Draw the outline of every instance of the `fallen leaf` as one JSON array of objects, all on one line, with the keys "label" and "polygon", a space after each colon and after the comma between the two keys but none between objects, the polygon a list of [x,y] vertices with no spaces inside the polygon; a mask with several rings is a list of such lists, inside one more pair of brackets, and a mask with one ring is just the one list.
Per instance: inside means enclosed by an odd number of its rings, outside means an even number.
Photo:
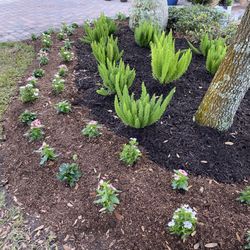
[{"label": "fallen leaf", "polygon": [[201,187],[200,190],[201,193],[205,192],[204,191],[204,187]]},{"label": "fallen leaf", "polygon": [[234,145],[234,143],[229,141],[224,143],[226,145],[230,145],[230,146]]},{"label": "fallen leaf", "polygon": [[67,203],[68,208],[69,207],[73,207],[73,204],[69,203]]},{"label": "fallen leaf", "polygon": [[44,227],[44,225],[42,225],[38,227],[33,231],[35,232],[43,229]]},{"label": "fallen leaf", "polygon": [[204,245],[206,246],[204,247],[209,248],[213,248],[219,245],[217,244],[219,243],[209,243]]},{"label": "fallen leaf", "polygon": [[238,232],[237,231],[236,236],[237,239],[240,243],[241,241],[241,239]]},{"label": "fallen leaf", "polygon": [[209,163],[205,160],[201,160],[200,162],[204,164],[205,164]]},{"label": "fallen leaf", "polygon": [[194,249],[196,250],[199,249],[200,245],[201,244],[197,243],[194,245]]},{"label": "fallen leaf", "polygon": [[114,214],[117,220],[121,221],[123,218],[123,216],[119,213],[115,211]]}]

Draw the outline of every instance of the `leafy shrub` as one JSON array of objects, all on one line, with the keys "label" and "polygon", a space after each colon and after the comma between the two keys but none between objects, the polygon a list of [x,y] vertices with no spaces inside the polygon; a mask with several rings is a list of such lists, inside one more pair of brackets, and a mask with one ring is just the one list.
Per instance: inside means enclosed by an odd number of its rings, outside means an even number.
[{"label": "leafy shrub", "polygon": [[185,239],[195,231],[196,225],[197,223],[196,212],[191,208],[187,205],[183,205],[174,212],[173,219],[168,224],[169,229],[171,233],[171,234],[175,234],[179,236],[181,236],[182,239]]},{"label": "leafy shrub", "polygon": [[91,43],[92,52],[99,64],[106,64],[107,62],[107,60],[110,60],[112,62],[116,62],[120,60],[123,54],[123,51],[120,52],[119,50],[118,43],[118,38],[114,39],[112,35],[107,39],[104,39],[102,38],[99,43],[95,42]]},{"label": "leafy shrub", "polygon": [[30,141],[35,141],[39,140],[43,138],[44,133],[42,129],[44,127],[41,123],[40,120],[36,119],[37,120],[32,121],[30,125],[30,130],[24,135],[28,137]]},{"label": "leafy shrub", "polygon": [[90,44],[95,41],[98,42],[100,42],[101,38],[106,38],[110,35],[114,33],[116,30],[116,26],[115,22],[111,19],[102,14],[101,14],[99,18],[98,19],[94,21],[94,23],[93,27],[87,22],[85,22],[84,26],[85,36],[81,39],[82,41]]},{"label": "leafy shrub", "polygon": [[151,63],[152,67],[153,77],[158,80],[162,84],[169,83],[180,78],[186,71],[190,63],[192,58],[192,54],[190,49],[184,52],[179,50],[176,54],[175,49],[175,42],[172,36],[172,31],[166,36],[164,31],[160,37],[155,37],[155,42],[151,44],[151,51],[152,61]]},{"label": "leafy shrub", "polygon": [[140,23],[138,27],[135,28],[134,36],[135,38],[135,42],[141,47],[149,47],[151,41],[152,42],[154,40],[154,36],[157,35],[157,37],[160,33],[160,30],[158,26],[154,25],[152,22],[146,21],[144,21]]},{"label": "leafy shrub", "polygon": [[43,33],[42,36],[41,40],[42,46],[43,48],[47,48],[47,49],[51,47],[53,43],[51,39],[51,36],[48,34]]},{"label": "leafy shrub", "polygon": [[90,121],[82,131],[82,134],[87,137],[91,138],[100,136],[101,134],[101,132],[99,131],[101,127],[96,121],[91,121],[91,123]]},{"label": "leafy shrub", "polygon": [[62,101],[56,104],[56,108],[58,113],[63,113],[65,114],[70,112],[71,110],[71,103],[69,103],[69,102],[65,100],[66,101]]},{"label": "leafy shrub", "polygon": [[48,54],[46,51],[42,50],[40,50],[38,54],[38,58],[40,66],[41,65],[47,65],[49,61]]},{"label": "leafy shrub", "polygon": [[133,83],[136,74],[134,69],[132,70],[131,70],[129,65],[125,66],[125,65],[121,58],[118,66],[115,61],[113,63],[108,60],[107,59],[107,63],[101,63],[98,67],[99,74],[103,81],[102,86],[97,92],[98,94],[106,96],[106,95],[110,95],[116,93],[116,88],[118,88],[123,89],[125,85],[129,88]]},{"label": "leafy shrub", "polygon": [[183,190],[188,191],[188,175],[186,171],[182,170],[174,170],[175,173],[173,177],[175,178],[172,181],[172,185],[173,189],[179,189]]},{"label": "leafy shrub", "polygon": [[161,118],[165,111],[175,92],[175,88],[171,90],[167,97],[163,101],[163,97],[162,95],[158,98],[154,95],[150,98],[145,86],[142,82],[142,90],[141,97],[136,101],[134,97],[134,92],[130,97],[126,84],[122,93],[120,89],[117,89],[117,94],[115,97],[115,103],[114,101],[116,113],[123,123],[129,126],[136,128],[143,128],[152,124],[156,122]]},{"label": "leafy shrub", "polygon": [[37,78],[40,78],[44,76],[45,75],[45,71],[43,69],[39,68],[37,70],[36,68],[33,72],[33,76]]},{"label": "leafy shrub", "polygon": [[38,98],[39,94],[39,90],[32,85],[33,84],[28,84],[24,86],[21,86],[20,89],[20,98],[23,103],[32,102],[36,100]]},{"label": "leafy shrub", "polygon": [[40,165],[43,166],[46,162],[50,161],[54,161],[57,157],[57,156],[54,149],[44,142],[41,148],[39,148],[39,150],[35,151],[41,154],[41,158]]},{"label": "leafy shrub", "polygon": [[60,65],[59,68],[58,75],[61,77],[65,77],[67,75],[68,71],[68,69],[66,65]]},{"label": "leafy shrub", "polygon": [[116,205],[118,205],[119,204],[118,193],[121,192],[114,187],[107,181],[105,181],[101,180],[96,191],[98,199],[93,203],[100,204],[104,207],[98,211],[102,212],[106,212],[107,211],[111,213],[115,210]]},{"label": "leafy shrub", "polygon": [[250,205],[250,186],[247,186],[246,189],[241,192],[239,198],[236,199],[238,200],[242,203],[244,203],[248,205]]},{"label": "leafy shrub", "polygon": [[59,173],[57,174],[57,178],[61,181],[63,181],[67,183],[70,187],[73,187],[80,178],[82,175],[78,165],[75,163],[70,164],[66,163],[63,163],[59,168]]},{"label": "leafy shrub", "polygon": [[72,61],[74,57],[74,53],[66,49],[64,48],[66,47],[61,47],[60,52],[61,53],[59,53],[62,60],[62,61],[67,62],[68,62]]},{"label": "leafy shrub", "polygon": [[126,164],[126,165],[131,166],[135,163],[142,154],[138,147],[138,143],[136,139],[137,138],[131,138],[128,144],[124,144],[123,147],[123,148],[120,154],[120,160]]},{"label": "leafy shrub", "polygon": [[28,125],[35,120],[36,120],[37,116],[37,114],[33,112],[31,112],[27,110],[26,110],[19,116],[19,120],[23,123]]},{"label": "leafy shrub", "polygon": [[64,91],[65,85],[65,80],[60,77],[59,75],[55,75],[55,76],[52,82],[52,88],[55,94],[58,94]]}]

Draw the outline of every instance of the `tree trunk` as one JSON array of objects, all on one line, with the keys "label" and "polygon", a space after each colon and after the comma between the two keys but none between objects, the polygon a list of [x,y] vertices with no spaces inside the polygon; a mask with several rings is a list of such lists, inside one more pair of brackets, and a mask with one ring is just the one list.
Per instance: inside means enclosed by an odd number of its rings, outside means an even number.
[{"label": "tree trunk", "polygon": [[200,125],[214,128],[220,131],[226,131],[232,125],[235,114],[241,102],[250,86],[250,4],[249,4],[238,28],[236,36],[233,44],[229,46],[227,54],[214,77],[211,84],[204,97],[195,115],[194,120]]}]

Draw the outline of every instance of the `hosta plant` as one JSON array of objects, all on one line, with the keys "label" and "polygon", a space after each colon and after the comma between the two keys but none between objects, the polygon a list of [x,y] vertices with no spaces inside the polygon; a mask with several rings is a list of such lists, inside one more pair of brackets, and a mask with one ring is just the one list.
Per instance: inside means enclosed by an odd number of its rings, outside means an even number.
[{"label": "hosta plant", "polygon": [[111,63],[108,59],[106,64],[102,63],[98,66],[98,68],[99,74],[102,79],[102,84],[101,88],[97,91],[98,94],[106,96],[107,95],[115,94],[116,92],[116,88],[118,88],[123,89],[125,85],[129,88],[133,83],[136,74],[134,69],[130,69],[130,66],[128,65],[125,66],[124,62],[121,59],[118,66],[115,62]]},{"label": "hosta plant", "polygon": [[115,22],[111,19],[102,14],[101,15],[97,20],[94,21],[92,28],[90,23],[86,22],[85,23],[83,27],[85,32],[85,36],[82,39],[82,41],[90,44],[95,41],[98,42],[100,42],[101,38],[106,38],[110,35],[114,33],[116,30],[116,26]]},{"label": "hosta plant", "polygon": [[116,62],[120,60],[123,54],[123,51],[120,52],[118,45],[118,38],[114,39],[112,35],[107,39],[101,39],[100,42],[95,42],[91,43],[92,52],[99,64],[106,64],[108,60],[112,62]]},{"label": "hosta plant", "polygon": [[135,128],[143,128],[147,126],[151,125],[156,122],[161,118],[165,111],[175,92],[175,88],[172,89],[165,99],[161,95],[158,99],[155,94],[151,97],[150,97],[143,82],[142,84],[142,91],[141,96],[137,101],[134,97],[134,93],[130,96],[126,85],[124,88],[122,93],[118,87],[117,91],[117,95],[115,97],[115,102],[114,102],[116,113],[121,120],[122,120],[124,124]]},{"label": "hosta plant", "polygon": [[131,138],[128,144],[124,144],[123,147],[123,148],[120,154],[120,160],[124,163],[129,166],[132,166],[139,158],[142,155],[141,152],[138,147],[138,143],[136,138]]},{"label": "hosta plant", "polygon": [[82,131],[82,134],[87,137],[91,138],[100,136],[101,135],[100,128],[101,130],[101,126],[97,123],[99,122],[94,121],[90,121]]},{"label": "hosta plant", "polygon": [[247,186],[246,189],[241,192],[239,198],[236,199],[238,200],[242,203],[244,203],[248,205],[250,205],[250,186]]},{"label": "hosta plant", "polygon": [[61,48],[59,53],[62,60],[62,61],[67,62],[69,62],[73,60],[74,58],[74,53],[66,49],[64,48],[66,47],[63,47]]},{"label": "hosta plant", "polygon": [[59,67],[58,74],[60,77],[64,77],[67,76],[68,72],[68,69],[66,65],[60,65]]},{"label": "hosta plant", "polygon": [[82,175],[78,165],[75,163],[70,163],[72,164],[66,163],[62,163],[64,164],[60,165],[58,175],[57,173],[57,177],[60,181],[64,181],[65,182],[71,187],[75,186],[76,182],[79,181],[79,180]]},{"label": "hosta plant", "polygon": [[37,83],[38,79],[36,77],[32,76],[27,79],[27,84],[31,84],[35,87]]},{"label": "hosta plant", "polygon": [[23,103],[32,102],[36,100],[38,98],[39,94],[39,90],[32,85],[33,84],[28,84],[24,86],[21,86],[20,89],[20,98]]},{"label": "hosta plant", "polygon": [[37,120],[32,121],[30,125],[30,127],[29,131],[24,135],[28,137],[30,141],[36,141],[42,139],[44,135],[43,128],[44,127],[41,123],[40,120],[36,119]]},{"label": "hosta plant", "polygon": [[65,100],[66,101],[62,101],[56,104],[56,106],[55,106],[58,113],[62,113],[65,114],[70,112],[71,110],[71,103]]},{"label": "hosta plant", "polygon": [[188,191],[188,175],[186,171],[179,169],[181,170],[174,170],[174,174],[172,182],[172,188],[175,189],[183,190]]},{"label": "hosta plant", "polygon": [[54,149],[44,142],[39,150],[35,151],[39,153],[40,153],[41,156],[40,165],[43,166],[49,161],[54,161],[57,157],[57,156]]},{"label": "hosta plant", "polygon": [[36,68],[33,72],[33,76],[37,78],[40,78],[44,76],[45,75],[45,71],[43,69],[39,68],[37,70]]},{"label": "hosta plant", "polygon": [[53,43],[51,39],[51,35],[43,33],[41,38],[42,48],[43,48],[47,49],[51,47]]},{"label": "hosta plant", "polygon": [[160,32],[160,30],[158,26],[149,21],[144,21],[140,23],[138,27],[135,28],[134,36],[135,38],[135,42],[141,47],[149,47],[151,41],[152,42],[154,40],[154,36],[158,36]]},{"label": "hosta plant", "polygon": [[115,209],[115,208],[119,203],[118,194],[120,191],[116,189],[113,185],[108,182],[110,181],[105,181],[101,180],[98,185],[98,187],[96,191],[97,195],[97,199],[98,198],[94,203],[102,205],[102,209],[98,210],[101,212],[108,212],[112,213]]},{"label": "hosta plant", "polygon": [[192,54],[190,48],[184,52],[179,50],[177,53],[175,50],[175,42],[172,36],[172,31],[167,36],[163,31],[161,36],[155,36],[155,40],[154,43],[151,43],[151,55],[152,59],[151,63],[152,67],[153,77],[157,80],[162,84],[166,84],[178,79],[185,73],[188,68],[192,58]]},{"label": "hosta plant", "polygon": [[48,54],[46,51],[42,50],[40,50],[38,54],[38,58],[40,66],[41,65],[47,65],[49,61]]},{"label": "hosta plant", "polygon": [[174,234],[179,236],[184,240],[194,232],[196,228],[197,221],[196,212],[188,205],[183,205],[175,211],[172,219],[168,224],[169,232],[170,230],[171,234]]},{"label": "hosta plant", "polygon": [[60,77],[59,75],[55,75],[55,76],[52,82],[52,88],[54,93],[57,94],[58,94],[64,91],[65,85],[65,80]]},{"label": "hosta plant", "polygon": [[35,120],[36,120],[37,116],[37,114],[33,112],[31,112],[27,110],[24,111],[24,113],[23,111],[19,117],[19,120],[23,123],[29,125]]}]

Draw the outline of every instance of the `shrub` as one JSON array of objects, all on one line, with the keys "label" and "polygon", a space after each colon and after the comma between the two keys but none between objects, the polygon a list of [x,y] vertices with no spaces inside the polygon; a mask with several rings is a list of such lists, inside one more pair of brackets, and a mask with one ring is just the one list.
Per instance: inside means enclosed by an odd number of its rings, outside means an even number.
[{"label": "shrub", "polygon": [[62,60],[62,61],[67,62],[68,62],[72,61],[74,57],[74,53],[66,49],[64,48],[66,47],[62,47],[60,50],[60,53],[59,53]]},{"label": "shrub", "polygon": [[189,180],[187,172],[183,170],[174,170],[175,173],[173,177],[175,178],[172,181],[172,185],[173,189],[178,189],[188,191],[188,178]]},{"label": "shrub", "polygon": [[61,77],[65,77],[67,75],[68,71],[68,69],[66,65],[60,65],[59,68],[58,75]]},{"label": "shrub", "polygon": [[123,147],[122,152],[120,154],[120,160],[124,163],[129,166],[132,166],[138,159],[142,154],[138,147],[138,143],[136,139],[137,138],[131,138],[128,144],[124,144]]},{"label": "shrub", "polygon": [[33,112],[31,112],[27,110],[26,110],[19,116],[19,120],[23,123],[28,125],[35,120],[36,120],[37,116],[37,114]]},{"label": "shrub", "polygon": [[56,104],[56,108],[58,113],[63,113],[65,114],[70,112],[71,110],[71,103],[69,103],[69,102],[65,100],[66,101],[62,101]]},{"label": "shrub", "polygon": [[182,239],[185,239],[195,231],[196,225],[197,223],[196,212],[191,208],[187,205],[183,205],[174,212],[173,218],[168,224],[169,229],[171,233],[171,234],[175,234],[179,236],[181,236]]},{"label": "shrub", "polygon": [[20,98],[23,103],[32,102],[36,100],[38,98],[39,94],[39,90],[36,88],[32,86],[34,85],[30,84],[26,84],[28,85],[22,86],[20,88]]},{"label": "shrub", "polygon": [[190,63],[192,58],[192,54],[190,49],[184,52],[179,50],[176,54],[175,49],[175,42],[172,36],[172,31],[166,36],[164,31],[160,37],[155,37],[155,42],[151,44],[151,51],[152,61],[151,63],[152,67],[153,77],[157,80],[162,84],[169,83],[180,78],[186,71]]},{"label": "shrub", "polygon": [[43,69],[39,68],[37,70],[36,68],[33,72],[33,76],[37,78],[40,78],[44,76],[45,75],[45,71]]},{"label": "shrub", "polygon": [[109,181],[105,181],[101,180],[96,191],[98,199],[93,203],[100,204],[104,207],[98,211],[102,212],[106,212],[107,211],[111,213],[115,210],[115,208],[119,203],[118,194],[120,191],[118,190],[109,183]]},{"label": "shrub", "polygon": [[135,38],[135,42],[141,47],[149,47],[151,41],[152,42],[154,40],[154,36],[156,35],[158,36],[160,32],[160,31],[159,27],[148,21],[143,21],[143,22],[139,24],[139,26],[135,28],[134,36]]},{"label": "shrub", "polygon": [[43,166],[46,162],[50,161],[54,161],[57,157],[57,156],[54,149],[44,142],[41,148],[39,148],[39,150],[35,151],[41,154],[41,158],[40,165]]},{"label": "shrub", "polygon": [[101,134],[102,133],[98,130],[102,127],[95,121],[91,121],[91,123],[90,121],[82,131],[82,134],[87,137],[91,138],[100,136]]},{"label": "shrub", "polygon": [[70,187],[73,187],[80,178],[82,175],[78,165],[75,163],[70,164],[66,163],[63,163],[59,168],[59,173],[57,174],[57,178],[61,181],[63,181],[67,183]]},{"label": "shrub", "polygon": [[40,50],[38,54],[38,58],[40,66],[41,65],[47,65],[49,61],[48,54],[46,51],[42,50]]},{"label": "shrub", "polygon": [[119,50],[118,43],[118,38],[114,39],[112,35],[107,40],[102,38],[100,42],[98,42],[100,43],[94,42],[91,44],[92,52],[99,64],[106,64],[107,62],[107,60],[110,60],[112,62],[116,62],[120,60],[123,54],[123,51],[120,52]]},{"label": "shrub", "polygon": [[30,130],[24,135],[28,137],[30,141],[35,141],[39,140],[43,138],[44,133],[42,129],[44,127],[41,123],[40,120],[36,119],[37,120],[32,121],[30,125]]},{"label": "shrub", "polygon": [[134,97],[134,92],[130,97],[127,86],[124,87],[123,93],[121,93],[121,90],[117,89],[117,96],[115,96],[115,107],[116,113],[123,123],[129,126],[136,128],[143,128],[152,124],[156,122],[161,118],[165,111],[175,92],[175,88],[171,90],[167,97],[163,101],[163,97],[162,95],[157,99],[155,93],[151,99],[143,82],[142,85],[142,92],[141,97],[136,101]]},{"label": "shrub", "polygon": [[37,81],[38,81],[36,77],[32,76],[27,79],[27,84],[31,84],[35,87],[37,83]]},{"label": "shrub", "polygon": [[111,63],[108,59],[106,64],[102,63],[98,66],[98,68],[99,74],[103,81],[102,86],[97,92],[98,94],[106,96],[106,95],[110,95],[116,93],[116,88],[118,88],[123,89],[125,85],[129,88],[133,83],[136,75],[135,70],[131,70],[129,65],[125,66],[125,65],[121,58],[118,66],[115,62]]},{"label": "shrub", "polygon": [[41,40],[42,46],[43,48],[47,48],[47,49],[51,47],[53,43],[52,44],[51,36],[48,34],[43,33],[42,36]]},{"label": "shrub", "polygon": [[250,205],[250,186],[247,186],[246,189],[241,192],[239,198],[236,199],[238,200],[242,203],[244,203],[248,205]]},{"label": "shrub", "polygon": [[52,88],[55,94],[58,94],[64,91],[65,85],[65,80],[60,77],[59,75],[55,75],[55,76],[52,82]]},{"label": "shrub", "polygon": [[102,14],[101,15],[98,19],[94,21],[94,24],[92,28],[88,22],[85,22],[84,26],[85,36],[81,39],[82,41],[90,44],[95,41],[96,42],[100,42],[101,38],[106,38],[110,35],[114,33],[116,30],[116,26],[115,22],[111,19]]}]

